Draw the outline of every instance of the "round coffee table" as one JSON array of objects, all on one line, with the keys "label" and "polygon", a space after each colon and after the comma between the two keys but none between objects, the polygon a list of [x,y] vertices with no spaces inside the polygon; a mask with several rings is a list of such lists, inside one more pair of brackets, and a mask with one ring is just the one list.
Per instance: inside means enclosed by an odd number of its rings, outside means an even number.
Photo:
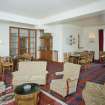
[{"label": "round coffee table", "polygon": [[[15,90],[16,96],[15,98],[16,102],[17,105],[37,105],[38,103],[38,99],[39,101],[38,95],[40,91],[40,87],[36,84],[32,83],[27,83],[17,86]],[[31,88],[27,90],[24,89],[25,85],[27,88],[27,86],[31,86]]]}]

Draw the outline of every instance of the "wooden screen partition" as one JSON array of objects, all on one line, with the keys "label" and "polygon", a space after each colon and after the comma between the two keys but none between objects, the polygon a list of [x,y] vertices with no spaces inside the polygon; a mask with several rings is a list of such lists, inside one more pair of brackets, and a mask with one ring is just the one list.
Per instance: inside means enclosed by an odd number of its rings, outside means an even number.
[{"label": "wooden screen partition", "polygon": [[9,40],[10,38],[9,42],[10,54],[10,56],[14,57],[12,56],[19,56],[25,53],[27,53],[31,54],[35,59],[37,55],[37,34],[41,34],[41,36],[44,32],[44,30],[36,29],[21,28],[19,27],[10,27],[9,29],[10,33],[9,31],[10,35],[10,36]]}]

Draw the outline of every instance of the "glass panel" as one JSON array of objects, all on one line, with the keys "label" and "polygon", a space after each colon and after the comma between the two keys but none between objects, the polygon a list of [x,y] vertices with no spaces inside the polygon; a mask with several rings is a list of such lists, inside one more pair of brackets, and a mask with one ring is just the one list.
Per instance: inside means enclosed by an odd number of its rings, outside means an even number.
[{"label": "glass panel", "polygon": [[10,51],[10,55],[13,56],[18,55],[18,50],[16,49],[11,49]]},{"label": "glass panel", "polygon": [[11,33],[11,37],[15,37],[13,36],[18,37],[18,33]]},{"label": "glass panel", "polygon": [[24,29],[20,29],[20,36],[23,36],[28,37],[28,30]]},{"label": "glass panel", "polygon": [[36,31],[32,30],[30,32],[30,37],[35,37],[35,32]]},{"label": "glass panel", "polygon": [[20,38],[20,48],[28,48],[28,38],[23,36],[21,37]]},{"label": "glass panel", "polygon": [[30,38],[30,43],[34,43],[35,42],[35,38]]},{"label": "glass panel", "polygon": [[35,53],[35,49],[30,49],[31,54],[32,53]]},{"label": "glass panel", "polygon": [[20,39],[20,54],[23,54],[28,52],[28,38],[24,36],[21,36]]},{"label": "glass panel", "polygon": [[11,29],[11,33],[18,33],[18,28],[9,28]]},{"label": "glass panel", "polygon": [[41,36],[43,36],[44,32],[44,30],[39,30],[40,37]]},{"label": "glass panel", "polygon": [[10,47],[13,48],[18,48],[18,43],[11,43]]},{"label": "glass panel", "polygon": [[18,43],[18,37],[12,37],[12,35],[10,39],[11,43],[13,42]]}]

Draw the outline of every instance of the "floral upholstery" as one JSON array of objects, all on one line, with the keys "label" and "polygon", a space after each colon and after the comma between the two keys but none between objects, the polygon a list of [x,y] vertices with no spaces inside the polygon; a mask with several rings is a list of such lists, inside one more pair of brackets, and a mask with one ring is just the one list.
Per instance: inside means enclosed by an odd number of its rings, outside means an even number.
[{"label": "floral upholstery", "polygon": [[83,92],[82,96],[83,94],[83,98],[84,100],[86,105],[105,105],[105,85],[97,84],[98,83],[87,82],[86,85],[85,90],[84,88]]}]

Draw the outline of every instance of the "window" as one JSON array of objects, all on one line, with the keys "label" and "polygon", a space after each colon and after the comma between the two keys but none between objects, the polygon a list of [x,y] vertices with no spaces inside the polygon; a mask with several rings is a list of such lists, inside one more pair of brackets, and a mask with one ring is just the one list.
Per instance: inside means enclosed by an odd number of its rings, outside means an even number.
[{"label": "window", "polygon": [[35,58],[36,58],[37,52],[37,32],[39,34],[43,34],[44,32],[44,30],[41,30],[37,29],[39,30],[33,29],[22,28],[16,27],[10,27],[10,39],[9,43],[10,47],[10,56],[13,56],[11,57],[16,56],[17,56],[21,55],[25,53],[29,53]]}]

